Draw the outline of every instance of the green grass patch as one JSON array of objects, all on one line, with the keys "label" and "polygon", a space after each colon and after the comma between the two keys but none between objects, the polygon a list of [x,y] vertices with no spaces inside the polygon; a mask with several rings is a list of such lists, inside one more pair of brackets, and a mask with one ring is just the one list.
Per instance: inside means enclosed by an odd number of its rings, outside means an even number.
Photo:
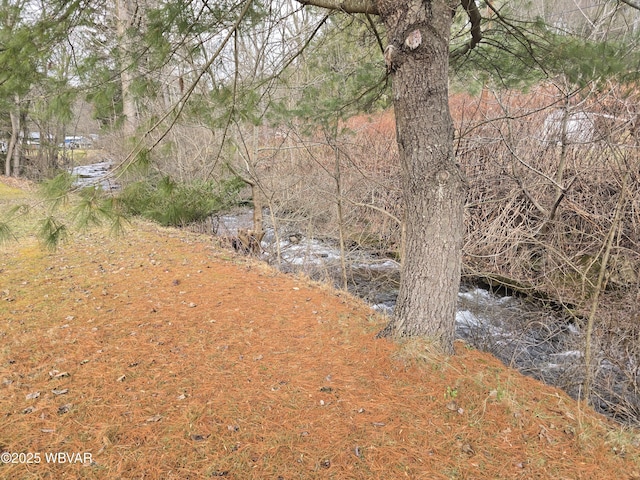
[{"label": "green grass patch", "polygon": [[27,193],[20,189],[13,187],[9,186],[2,182],[0,182],[0,201],[5,200],[10,200],[22,198],[26,197]]}]

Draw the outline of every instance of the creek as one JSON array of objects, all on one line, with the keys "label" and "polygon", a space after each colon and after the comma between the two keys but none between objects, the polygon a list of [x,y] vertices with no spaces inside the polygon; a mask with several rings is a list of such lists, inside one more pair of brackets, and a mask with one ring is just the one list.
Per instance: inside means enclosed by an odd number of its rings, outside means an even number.
[{"label": "creek", "polygon": [[[517,369],[522,373],[564,390],[575,399],[580,398],[584,375],[584,333],[581,328],[557,313],[523,297],[496,294],[478,284],[463,283],[458,294],[456,318],[456,337],[475,348],[492,353],[506,365]],[[289,230],[279,225],[275,228],[267,220],[262,245],[262,259],[284,272],[303,273],[313,279],[330,282],[337,286],[341,283],[341,256],[337,243],[329,239],[309,238],[299,232]],[[400,280],[400,266],[396,261],[359,249],[351,249],[344,255],[348,271],[348,287],[350,292],[366,301],[373,310],[386,314],[392,314]],[[640,399],[635,381],[629,381],[629,372],[635,371],[633,365],[625,367],[615,366],[601,352],[596,354],[597,373],[591,400],[595,409],[623,423],[640,425]],[[235,237],[240,229],[252,229],[252,210],[244,210],[237,213],[211,217],[205,228],[207,233],[227,237]],[[119,188],[107,176],[111,166],[109,161],[72,169],[78,186],[99,185],[107,191]]]},{"label": "creek", "polygon": [[[470,279],[462,285],[458,294],[456,317],[456,337],[474,348],[492,353],[506,365],[516,369],[522,373],[564,390],[575,399],[581,399],[585,373],[584,360],[585,335],[581,327],[558,312],[524,296],[497,294]],[[338,289],[342,282],[340,250],[336,242],[330,239],[307,238],[299,232],[288,231],[283,226],[276,229],[266,221],[262,259],[285,272],[301,272],[313,279],[333,283]],[[351,249],[345,253],[349,291],[367,302],[373,310],[386,314],[393,312],[400,280],[400,266],[396,261],[359,249]],[[614,365],[603,352],[595,352],[596,371],[590,400],[596,410],[622,423],[640,426],[640,397],[637,390],[637,383],[629,377],[634,371],[634,365]],[[232,237],[241,229],[250,229],[252,225],[252,211],[244,211],[235,214],[216,217],[212,229],[214,234]]]},{"label": "creek", "polygon": [[[456,318],[456,336],[476,348],[490,352],[502,360],[506,365],[516,368],[525,374],[569,390],[576,380],[576,374],[582,366],[582,353],[578,347],[582,342],[582,334],[579,328],[551,312],[542,312],[541,308],[523,298],[497,295],[485,288],[468,283],[463,285],[459,291]],[[315,280],[328,281],[339,287],[341,281],[341,259],[339,247],[331,241],[305,237],[297,232],[279,232],[277,244],[274,226],[265,223],[266,233],[262,243],[263,259],[285,272],[301,272]],[[400,280],[400,265],[392,259],[379,257],[371,253],[357,249],[346,252],[349,291],[369,303],[372,309],[390,315],[393,310]],[[245,212],[217,217],[214,234],[234,237],[239,229],[249,229],[252,225],[252,211]]]},{"label": "creek", "polygon": [[110,191],[119,189],[119,185],[112,180],[108,175],[112,167],[112,162],[108,161],[101,162],[87,165],[76,166],[69,171],[74,178],[74,186],[78,187],[97,186],[105,190]]}]

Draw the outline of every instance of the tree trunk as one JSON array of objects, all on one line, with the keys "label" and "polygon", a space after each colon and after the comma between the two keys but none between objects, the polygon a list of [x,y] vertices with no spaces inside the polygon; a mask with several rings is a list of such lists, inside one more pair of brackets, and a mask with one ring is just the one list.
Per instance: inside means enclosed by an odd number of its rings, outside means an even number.
[{"label": "tree trunk", "polygon": [[7,149],[6,157],[5,162],[5,174],[7,177],[11,175],[12,168],[12,161],[14,149],[17,148],[19,130],[20,129],[16,130],[15,123],[16,116],[14,112],[10,110],[10,117],[12,126],[12,130],[11,135]]},{"label": "tree trunk", "polygon": [[117,0],[116,5],[117,29],[121,64],[120,67],[120,77],[122,93],[122,104],[124,121],[123,128],[124,135],[128,137],[134,134],[137,124],[137,111],[135,101],[132,92],[132,87],[134,79],[134,72],[133,47],[130,30],[133,26],[136,20],[137,3],[131,0]]},{"label": "tree trunk", "polygon": [[19,174],[21,153],[20,134],[21,130],[19,98],[16,94],[15,101],[15,107],[9,111],[12,130],[9,144],[8,146],[5,167],[5,175],[9,177],[12,173],[16,178]]},{"label": "tree trunk", "polygon": [[[17,112],[18,130],[23,130],[22,140],[19,136],[13,152],[13,176],[16,177],[20,176],[21,172],[21,163],[23,155],[23,147],[26,141],[29,137],[29,132],[26,120],[27,118],[26,110],[22,109],[20,97],[16,94],[15,99]],[[41,137],[39,140],[41,146],[43,140]]]},{"label": "tree trunk", "polygon": [[393,320],[378,336],[428,336],[446,352],[453,352],[455,310],[460,280],[460,270],[463,235],[463,209],[466,192],[466,183],[456,165],[453,152],[453,124],[448,107],[448,75],[450,30],[455,9],[460,5],[460,0],[296,0],[300,3],[351,13],[378,14],[386,26],[388,44],[383,55],[393,81],[393,97],[396,120],[397,139],[402,170],[402,182],[405,211],[405,236],[400,289]]},{"label": "tree trunk", "polygon": [[348,290],[348,279],[346,262],[345,227],[343,209],[342,180],[340,158],[340,153],[338,148],[336,145],[332,145],[334,153],[335,164],[334,171],[334,179],[336,186],[336,203],[339,237],[340,260],[341,270],[341,278],[343,290]]},{"label": "tree trunk", "polygon": [[378,10],[386,26],[389,44],[385,51],[385,60],[393,78],[393,93],[398,145],[402,170],[402,183],[405,209],[406,239],[399,294],[393,319],[381,334],[395,336],[424,336],[432,339],[446,352],[452,352],[455,326],[455,310],[460,281],[460,270],[463,235],[463,209],[466,191],[466,183],[455,162],[453,151],[453,125],[448,106],[448,69],[450,29],[453,10],[458,2],[447,0],[386,0],[378,2]]}]

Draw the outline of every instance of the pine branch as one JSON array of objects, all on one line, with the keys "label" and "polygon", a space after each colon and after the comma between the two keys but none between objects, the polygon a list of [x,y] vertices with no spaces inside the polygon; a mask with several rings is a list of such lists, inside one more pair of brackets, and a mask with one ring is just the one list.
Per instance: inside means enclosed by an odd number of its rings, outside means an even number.
[{"label": "pine branch", "polygon": [[11,238],[15,238],[9,225],[7,222],[0,222],[0,245],[6,242],[8,242]]},{"label": "pine branch", "polygon": [[324,8],[332,10],[338,10],[349,14],[361,13],[377,15],[379,14],[375,0],[295,0],[304,5],[310,5]]},{"label": "pine branch", "polygon": [[68,232],[66,225],[58,222],[53,216],[50,216],[41,221],[40,228],[38,235],[44,246],[51,251],[55,251],[60,243],[67,238]]},{"label": "pine branch", "polygon": [[229,41],[247,15],[254,0],[248,0],[231,28],[227,34],[222,40],[220,45],[212,56],[200,70],[196,78],[186,90],[177,103],[170,108],[143,134],[134,147],[129,153],[126,158],[113,168],[112,171],[126,170],[133,162],[138,153],[143,149],[144,140],[151,135],[151,133],[157,129],[173,114],[173,119],[170,120],[170,124],[159,136],[148,150],[153,150],[168,134],[179,118],[186,104],[186,102],[192,95],[201,79],[219,56],[227,45]]}]

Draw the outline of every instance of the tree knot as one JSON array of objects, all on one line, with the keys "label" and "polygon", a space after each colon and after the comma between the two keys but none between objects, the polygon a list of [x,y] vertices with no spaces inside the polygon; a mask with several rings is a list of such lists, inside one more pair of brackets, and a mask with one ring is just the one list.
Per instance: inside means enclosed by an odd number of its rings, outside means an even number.
[{"label": "tree knot", "polygon": [[405,40],[404,44],[411,50],[415,50],[421,45],[422,41],[422,35],[420,29],[416,29],[409,33]]}]

